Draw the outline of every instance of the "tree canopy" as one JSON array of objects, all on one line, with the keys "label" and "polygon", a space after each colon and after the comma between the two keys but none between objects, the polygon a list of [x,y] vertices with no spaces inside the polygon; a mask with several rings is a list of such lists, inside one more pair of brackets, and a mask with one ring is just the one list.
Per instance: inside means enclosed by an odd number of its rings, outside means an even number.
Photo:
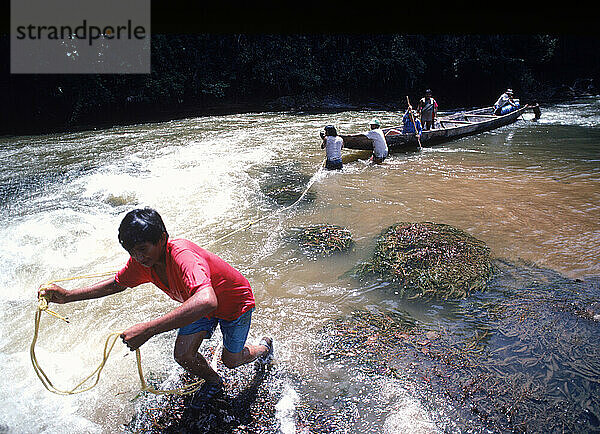
[{"label": "tree canopy", "polygon": [[[86,126],[148,121],[215,112],[308,108],[317,109],[324,96],[358,107],[373,104],[384,106],[402,105],[407,94],[416,99],[429,87],[443,109],[491,104],[505,88],[512,87],[521,99],[542,101],[553,97],[557,88],[580,79],[597,81],[600,68],[599,38],[557,35],[487,35],[319,34],[154,34],[151,40],[151,74],[141,75],[81,74],[49,75],[3,75],[3,134],[16,134],[66,130]],[[0,39],[0,49],[8,54],[10,40],[6,36]],[[281,105],[284,98],[292,98],[295,104]]]}]

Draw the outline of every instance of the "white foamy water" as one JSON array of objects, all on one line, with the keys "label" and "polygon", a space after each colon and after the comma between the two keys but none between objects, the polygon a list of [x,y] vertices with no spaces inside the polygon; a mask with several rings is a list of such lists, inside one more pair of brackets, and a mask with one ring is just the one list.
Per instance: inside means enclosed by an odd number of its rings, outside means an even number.
[{"label": "white foamy water", "polygon": [[[90,391],[76,396],[57,396],[46,391],[32,370],[28,349],[33,330],[33,317],[37,287],[47,280],[119,269],[128,257],[116,240],[118,225],[124,213],[134,207],[151,206],[159,210],[173,236],[187,236],[198,241],[211,241],[215,230],[224,231],[246,218],[255,184],[245,172],[250,167],[267,165],[285,149],[284,138],[272,140],[263,146],[247,145],[248,136],[266,134],[261,128],[205,129],[215,120],[205,118],[152,125],[36,138],[43,151],[30,142],[27,147],[33,154],[30,167],[26,166],[17,175],[32,181],[32,188],[22,194],[30,197],[26,202],[16,195],[5,205],[3,215],[12,221],[0,231],[0,262],[3,272],[0,278],[0,293],[2,308],[2,364],[9,375],[0,379],[0,424],[15,432],[115,432],[132,417],[131,401],[139,389],[134,359],[119,343],[110,358],[99,385]],[[70,389],[95,368],[101,359],[104,340],[110,332],[120,331],[135,323],[160,315],[175,307],[174,303],[154,287],[147,285],[112,297],[52,307],[72,320],[69,326],[45,314],[42,320],[41,338],[37,346],[37,359],[57,388]],[[165,335],[154,339],[143,347],[143,362],[150,375],[158,376],[177,369],[172,361],[172,340]],[[69,289],[92,281],[85,280],[63,283]],[[234,116],[222,120],[237,126],[238,118]],[[14,158],[18,155],[12,150],[7,157]],[[43,177],[38,166],[48,172]],[[29,158],[19,153],[20,160]]]},{"label": "white foamy water", "polygon": [[293,434],[297,432],[296,428],[295,419],[294,420],[296,406],[299,401],[299,396],[290,384],[285,384],[283,389],[281,398],[275,406],[276,414],[275,414],[278,424],[278,430],[283,434]]}]

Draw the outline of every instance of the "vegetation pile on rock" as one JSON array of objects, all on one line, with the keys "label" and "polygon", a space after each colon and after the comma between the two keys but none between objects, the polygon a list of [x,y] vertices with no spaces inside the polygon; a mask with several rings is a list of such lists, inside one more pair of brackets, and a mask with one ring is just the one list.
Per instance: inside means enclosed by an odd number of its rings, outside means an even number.
[{"label": "vegetation pile on rock", "polygon": [[292,228],[290,236],[291,240],[297,243],[304,254],[311,255],[330,255],[336,252],[346,251],[352,246],[353,242],[351,232],[347,229],[339,226],[327,224],[321,225],[313,225],[305,227]]},{"label": "vegetation pile on rock", "polygon": [[376,249],[371,261],[360,266],[358,272],[359,277],[364,277],[369,274],[376,274],[384,278],[400,284],[403,289],[411,289],[418,296],[446,298],[464,298],[474,291],[484,289],[493,272],[493,266],[490,255],[490,249],[481,241],[461,230],[445,224],[423,222],[421,223],[397,223],[386,230],[378,239]]}]

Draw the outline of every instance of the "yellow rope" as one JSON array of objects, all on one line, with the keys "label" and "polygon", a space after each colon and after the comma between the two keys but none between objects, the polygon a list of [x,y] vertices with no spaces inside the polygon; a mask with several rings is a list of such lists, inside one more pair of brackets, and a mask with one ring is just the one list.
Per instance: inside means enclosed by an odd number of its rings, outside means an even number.
[{"label": "yellow rope", "polygon": [[[99,381],[101,373],[121,333],[117,332],[110,333],[105,342],[102,360],[95,370],[72,388],[67,390],[61,389],[55,386],[41,367],[37,359],[35,352],[35,347],[38,339],[40,327],[41,315],[44,311],[68,323],[68,319],[48,309],[48,302],[46,297],[40,297],[34,319],[34,333],[30,349],[30,356],[34,370],[45,388],[51,392],[61,395],[69,395],[81,393],[89,390],[96,386]],[[197,391],[204,380],[200,380],[179,388],[168,390],[158,390],[152,387],[148,386],[145,380],[141,363],[141,353],[138,347],[136,350],[136,356],[137,368],[141,386],[141,390],[156,394],[189,394]],[[98,274],[78,276],[52,281],[42,286],[42,289],[47,286],[54,283],[86,278],[102,277],[116,273],[112,271]],[[89,381],[95,377],[95,379],[90,385]]]},{"label": "yellow rope", "polygon": [[[121,332],[110,333],[105,342],[102,360],[95,370],[75,386],[68,390],[60,389],[55,386],[41,367],[35,353],[35,348],[38,338],[40,329],[41,313],[45,312],[69,324],[69,319],[49,309],[47,297],[40,296],[34,319],[34,333],[30,348],[30,357],[35,372],[46,389],[53,393],[61,395],[69,395],[81,393],[89,390],[96,386],[99,381],[101,373],[121,333]],[[168,390],[158,390],[146,384],[141,363],[141,353],[139,349],[135,349],[138,374],[140,380],[141,390],[154,394],[177,394],[181,395],[193,393],[199,389],[204,380],[199,380],[182,387]],[[295,202],[288,206],[256,220],[209,243],[211,245],[221,241],[265,219],[291,208],[301,201],[315,181],[317,175],[323,167],[326,160],[323,161],[303,192]],[[76,276],[62,279],[53,280],[44,285],[41,289],[55,283],[87,278],[96,278],[114,275],[116,271]],[[211,365],[215,367],[219,351],[215,351]],[[96,378],[91,385],[86,385],[94,377]]]}]

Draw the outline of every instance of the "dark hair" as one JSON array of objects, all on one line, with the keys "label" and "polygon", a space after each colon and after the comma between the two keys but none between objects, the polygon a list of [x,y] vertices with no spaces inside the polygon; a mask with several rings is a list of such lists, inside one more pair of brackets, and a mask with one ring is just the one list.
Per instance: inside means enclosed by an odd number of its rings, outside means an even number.
[{"label": "dark hair", "polygon": [[337,136],[337,132],[335,127],[332,125],[327,125],[325,128],[325,134],[328,136]]},{"label": "dark hair", "polygon": [[118,240],[125,250],[129,251],[134,248],[137,244],[148,242],[156,245],[164,232],[168,239],[168,233],[161,217],[157,211],[151,208],[145,208],[143,209],[135,209],[127,213],[123,219],[119,227]]}]

